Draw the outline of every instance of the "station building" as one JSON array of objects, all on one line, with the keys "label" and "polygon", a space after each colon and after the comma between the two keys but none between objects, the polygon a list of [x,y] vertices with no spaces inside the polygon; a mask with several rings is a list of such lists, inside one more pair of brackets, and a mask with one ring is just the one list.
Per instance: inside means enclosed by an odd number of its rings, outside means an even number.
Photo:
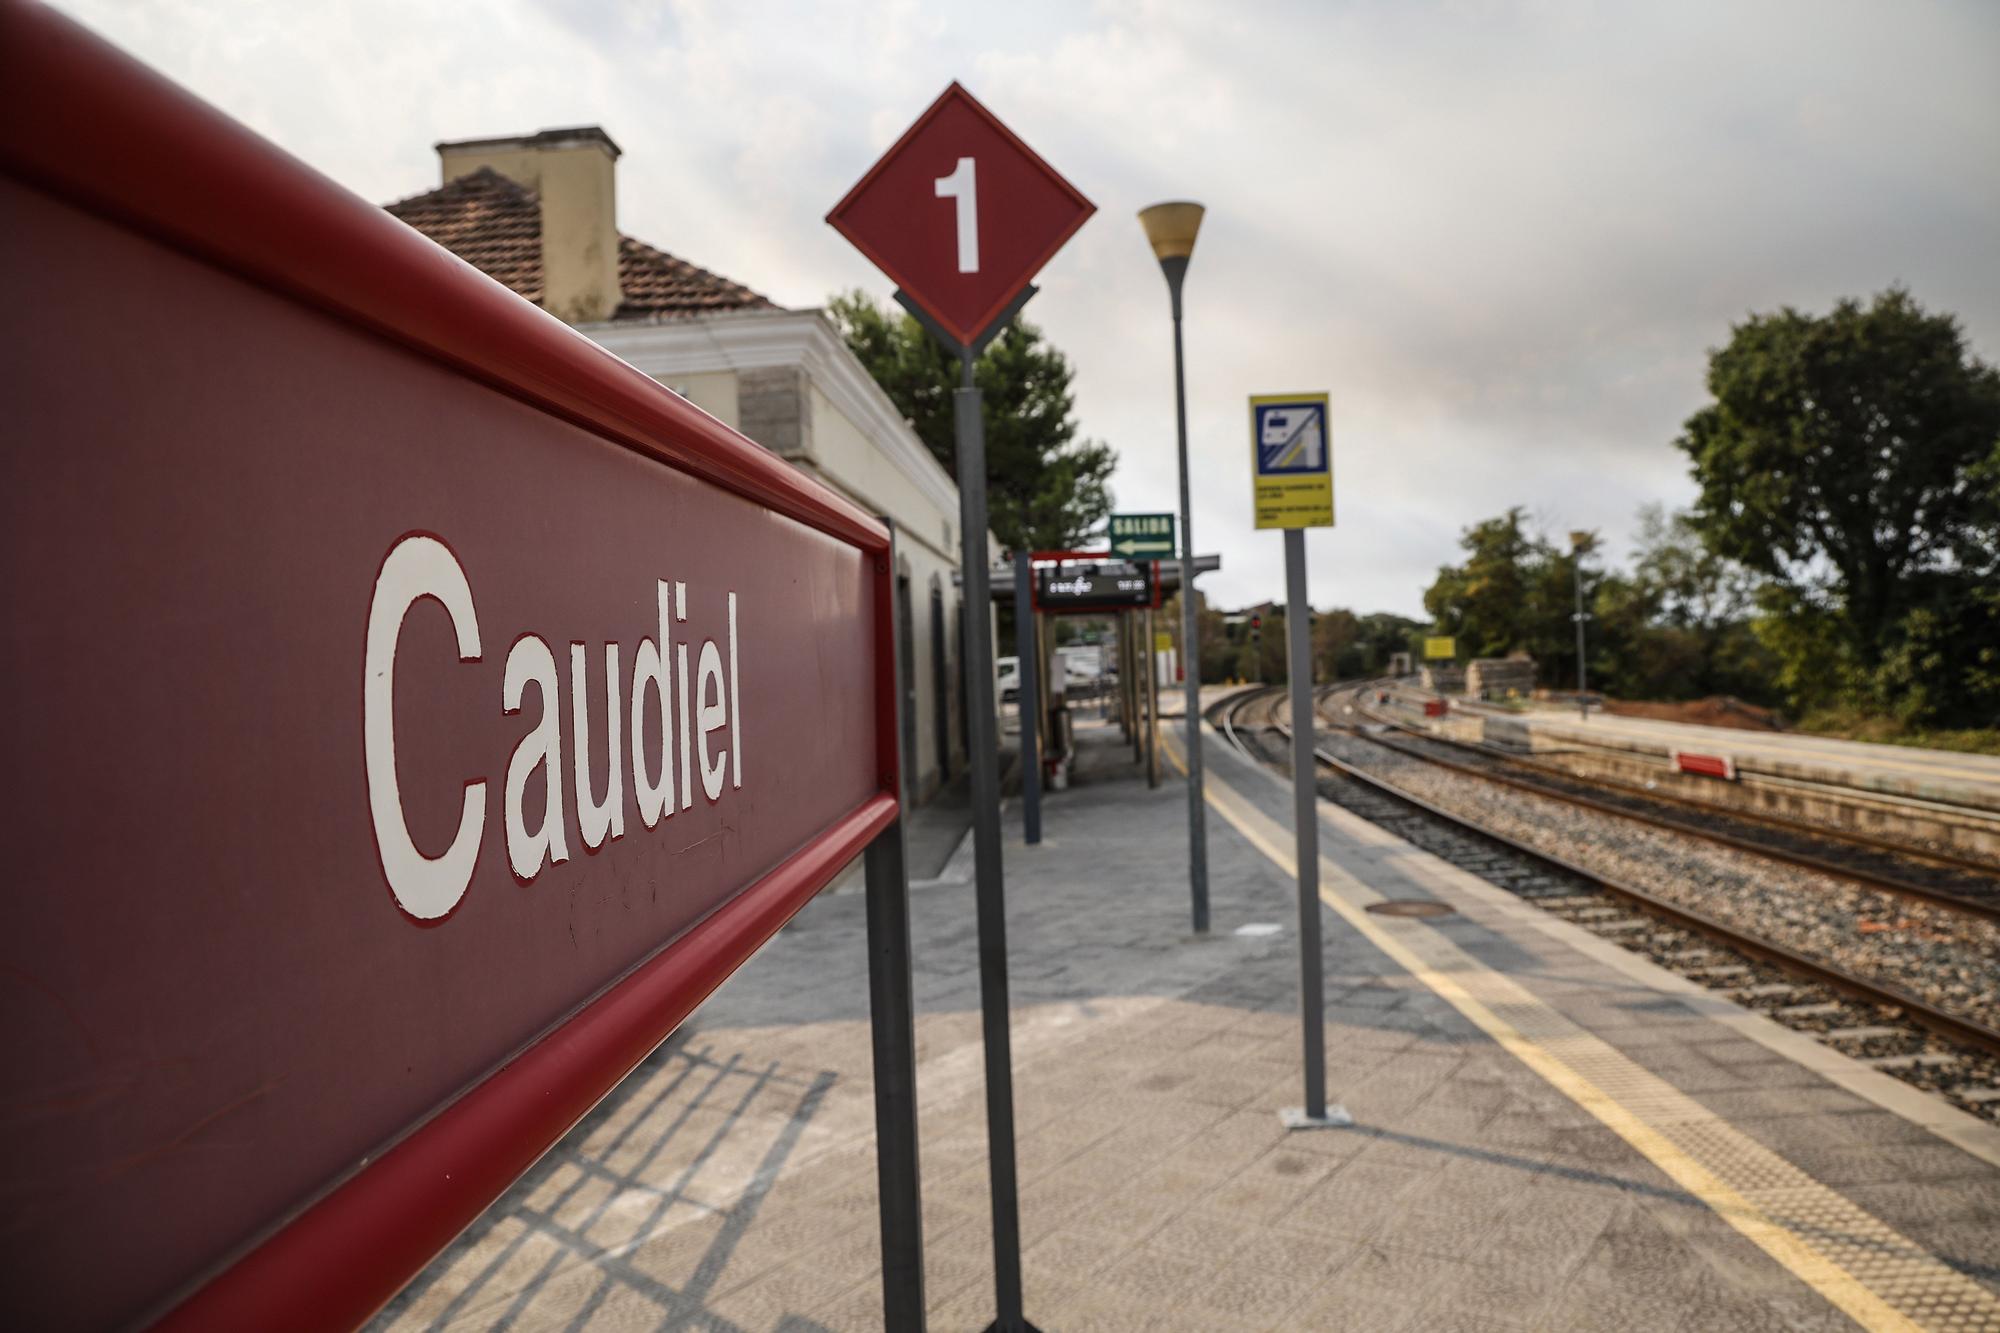
[{"label": "station building", "polygon": [[751,289],[618,231],[615,168],[622,151],[602,128],[587,125],[523,136],[438,143],[442,183],[434,190],[387,205],[387,211],[719,419],[866,509],[895,521],[898,539],[904,688],[904,764],[913,798],[921,803],[964,766],[958,492],[951,478],[819,309],[787,310]]}]

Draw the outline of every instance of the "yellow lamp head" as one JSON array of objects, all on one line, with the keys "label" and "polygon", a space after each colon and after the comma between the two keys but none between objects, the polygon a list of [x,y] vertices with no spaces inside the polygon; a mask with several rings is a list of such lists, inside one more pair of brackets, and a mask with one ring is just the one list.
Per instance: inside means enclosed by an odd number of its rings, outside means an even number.
[{"label": "yellow lamp head", "polygon": [[1185,260],[1190,257],[1205,211],[1202,204],[1185,201],[1162,202],[1142,210],[1138,215],[1156,257],[1163,263],[1171,259]]}]

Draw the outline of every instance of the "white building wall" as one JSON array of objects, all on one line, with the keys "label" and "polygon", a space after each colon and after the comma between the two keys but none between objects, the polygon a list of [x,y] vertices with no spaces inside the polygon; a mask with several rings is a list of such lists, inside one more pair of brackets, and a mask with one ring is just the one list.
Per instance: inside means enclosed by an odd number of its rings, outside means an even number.
[{"label": "white building wall", "polygon": [[912,715],[915,763],[910,788],[916,801],[928,800],[944,779],[962,772],[965,764],[960,635],[962,595],[954,580],[959,563],[958,495],[948,475],[819,312],[736,312],[656,324],[605,324],[583,327],[585,334],[715,417],[779,453],[865,510],[892,519],[897,529],[899,576],[908,579],[910,623],[906,710]]},{"label": "white building wall", "polygon": [[963,770],[965,742],[959,698],[962,692],[958,630],[961,595],[953,580],[957,567],[958,514],[945,511],[814,383],[810,389],[814,472],[866,509],[894,520],[897,534],[899,578],[907,579],[911,625],[911,680],[905,694],[914,708],[915,797],[926,800],[948,775]]},{"label": "white building wall", "polygon": [[676,392],[731,428],[740,430],[736,371],[726,370],[674,375],[657,376]]}]

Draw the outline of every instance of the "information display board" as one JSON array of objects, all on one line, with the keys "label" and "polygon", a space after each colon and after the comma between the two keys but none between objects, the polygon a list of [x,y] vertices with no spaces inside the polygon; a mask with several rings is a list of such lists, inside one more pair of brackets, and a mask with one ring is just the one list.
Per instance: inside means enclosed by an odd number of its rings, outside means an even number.
[{"label": "information display board", "polygon": [[1100,564],[1048,565],[1037,570],[1035,594],[1036,609],[1053,613],[1139,609],[1158,606],[1156,568],[1151,562],[1134,563],[1119,561]]},{"label": "information display board", "polygon": [[1112,554],[1125,559],[1170,559],[1178,555],[1176,515],[1169,513],[1113,514],[1109,520],[1109,546]]},{"label": "information display board", "polygon": [[1334,513],[1328,395],[1322,393],[1257,396],[1250,398],[1255,511],[1253,524],[1260,529],[1294,529],[1334,525]]},{"label": "information display board", "polygon": [[9,1327],[353,1327],[439,1250],[897,814],[889,537],[881,524],[488,279],[48,10],[0,7],[0,271],[9,293],[0,390],[9,418],[3,687],[11,700],[8,923],[0,938],[8,1129],[0,1148],[0,1210],[14,1219],[0,1321]]},{"label": "information display board", "polygon": [[1455,637],[1446,636],[1434,636],[1424,639],[1424,655],[1427,660],[1450,660],[1456,657]]}]

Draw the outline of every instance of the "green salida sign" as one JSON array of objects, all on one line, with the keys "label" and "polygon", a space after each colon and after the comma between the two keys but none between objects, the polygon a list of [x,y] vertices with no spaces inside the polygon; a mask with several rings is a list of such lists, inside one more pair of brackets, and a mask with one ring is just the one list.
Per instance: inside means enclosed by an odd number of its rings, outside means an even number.
[{"label": "green salida sign", "polygon": [[1171,558],[1177,554],[1176,517],[1170,513],[1152,514],[1115,514],[1110,517],[1109,539],[1111,554],[1128,559],[1148,559]]}]

